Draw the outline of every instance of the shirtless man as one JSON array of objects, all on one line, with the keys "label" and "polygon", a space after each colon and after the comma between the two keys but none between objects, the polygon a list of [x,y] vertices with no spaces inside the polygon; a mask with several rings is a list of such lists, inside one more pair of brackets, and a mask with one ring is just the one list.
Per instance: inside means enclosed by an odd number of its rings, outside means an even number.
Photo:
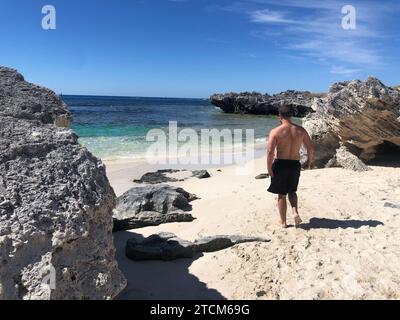
[{"label": "shirtless man", "polygon": [[286,196],[288,195],[291,206],[296,228],[302,223],[298,210],[298,199],[296,194],[301,170],[300,157],[300,149],[303,143],[307,150],[307,161],[304,167],[310,168],[313,156],[313,146],[309,135],[305,129],[293,123],[291,119],[293,114],[292,109],[286,105],[279,108],[279,117],[281,122],[280,126],[272,130],[269,135],[268,150],[268,161],[267,159],[268,172],[271,177],[271,184],[268,191],[278,195],[278,207],[280,215],[280,223],[283,228],[287,228],[286,216],[287,208],[287,203]]}]

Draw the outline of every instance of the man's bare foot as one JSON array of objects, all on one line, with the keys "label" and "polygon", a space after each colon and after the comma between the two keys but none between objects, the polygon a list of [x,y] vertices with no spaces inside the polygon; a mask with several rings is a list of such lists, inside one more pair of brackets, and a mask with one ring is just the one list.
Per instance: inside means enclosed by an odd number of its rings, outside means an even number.
[{"label": "man's bare foot", "polygon": [[295,215],[294,218],[295,226],[296,228],[299,227],[302,222],[302,221],[299,215]]},{"label": "man's bare foot", "polygon": [[283,223],[280,221],[279,220],[279,226],[280,224],[281,228],[285,229],[289,227],[288,226],[286,223],[287,222]]}]

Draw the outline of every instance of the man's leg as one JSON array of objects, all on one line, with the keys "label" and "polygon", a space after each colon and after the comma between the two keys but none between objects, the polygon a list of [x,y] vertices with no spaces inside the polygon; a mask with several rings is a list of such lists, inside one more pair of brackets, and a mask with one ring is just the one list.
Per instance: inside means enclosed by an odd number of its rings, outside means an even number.
[{"label": "man's leg", "polygon": [[297,226],[302,222],[298,211],[298,199],[296,191],[291,193],[289,193],[289,201],[291,205],[293,214],[295,221],[295,226]]},{"label": "man's leg", "polygon": [[287,226],[286,220],[287,204],[286,195],[278,195],[278,207],[280,215],[280,220],[281,218],[280,224],[281,222],[282,227],[286,228]]}]

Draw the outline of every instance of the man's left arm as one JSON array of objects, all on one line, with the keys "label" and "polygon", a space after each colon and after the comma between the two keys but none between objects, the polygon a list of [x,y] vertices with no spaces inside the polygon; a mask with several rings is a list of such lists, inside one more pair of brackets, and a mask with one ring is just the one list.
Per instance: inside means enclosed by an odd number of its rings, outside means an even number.
[{"label": "man's left arm", "polygon": [[276,131],[272,130],[269,135],[268,143],[267,148],[267,166],[268,172],[271,177],[273,177],[272,165],[275,157],[276,141],[276,137],[275,132]]}]

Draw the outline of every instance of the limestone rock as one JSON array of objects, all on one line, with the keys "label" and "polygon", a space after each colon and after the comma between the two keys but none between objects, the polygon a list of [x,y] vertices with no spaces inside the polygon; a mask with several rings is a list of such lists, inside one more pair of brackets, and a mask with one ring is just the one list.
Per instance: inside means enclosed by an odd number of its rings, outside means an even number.
[{"label": "limestone rock", "polygon": [[236,244],[250,242],[268,242],[271,240],[257,237],[233,236],[214,236],[202,238],[193,242],[181,239],[172,233],[160,233],[152,235],[147,238],[141,240],[133,239],[128,239],[126,246],[126,255],[129,259],[136,260],[162,260],[167,261],[182,258],[191,258],[202,252],[212,252],[222,250],[230,247]]},{"label": "limestone rock", "polygon": [[149,185],[147,186],[136,187],[129,190],[117,199],[117,205],[114,211],[114,231],[117,231],[156,225],[173,222],[192,222],[194,219],[187,211],[191,209],[190,202],[196,199],[196,196],[187,192],[181,188],[178,188],[166,185]]},{"label": "limestone rock", "polygon": [[230,247],[234,245],[242,243],[255,242],[268,242],[271,240],[264,238],[233,235],[234,236],[224,235],[220,235],[216,236],[212,236],[206,237],[199,239],[194,242],[196,244],[198,251],[203,252],[212,252],[222,250]]},{"label": "limestone rock", "polygon": [[14,118],[33,120],[37,120],[45,124],[55,124],[61,127],[69,127],[72,122],[72,117],[70,112],[67,108],[65,104],[53,91],[24,81],[24,77],[15,70],[10,68],[0,67],[0,116],[10,116]]},{"label": "limestone rock", "polygon": [[294,112],[295,117],[302,117],[314,111],[311,107],[314,98],[319,96],[306,91],[305,92],[290,90],[274,95],[263,94],[255,92],[232,93],[222,94],[215,94],[210,97],[210,102],[222,110],[227,113],[251,114],[268,115],[278,115],[278,108],[281,104],[293,107]]},{"label": "limestone rock", "polygon": [[194,170],[196,171],[192,171],[192,176],[197,178],[199,179],[203,179],[210,178],[211,176],[207,170]]},{"label": "limestone rock", "polygon": [[[141,184],[147,183],[145,184],[157,184],[171,182],[185,181],[187,179],[193,177],[200,179],[210,178],[211,176],[207,170],[198,170],[190,171],[186,170],[168,169],[163,169],[155,172],[150,172],[146,173],[139,179],[132,180],[136,183]],[[182,178],[176,178],[171,175],[177,173],[188,173],[192,175]]]},{"label": "limestone rock", "polygon": [[162,169],[164,170],[159,170],[155,172],[150,172],[146,173],[139,179],[134,180],[135,183],[141,183],[156,184],[170,182],[175,182],[179,181],[179,179],[168,177],[167,174],[179,172],[181,170],[166,169]]},{"label": "limestone rock", "polygon": [[[324,167],[335,158],[337,151],[342,145],[354,155],[365,162],[375,157],[381,145],[389,143],[400,147],[400,92],[385,85],[375,78],[370,77],[365,81],[357,80],[337,83],[332,86],[328,95],[321,99],[315,99],[312,107],[316,112],[303,119],[303,125],[310,135],[315,145],[314,167]],[[340,159],[341,151],[338,153]]]},{"label": "limestone rock", "polygon": [[115,252],[112,234],[112,210],[115,205],[115,194],[108,181],[103,164],[78,144],[77,137],[71,130],[62,127],[70,123],[70,115],[61,101],[51,91],[24,82],[23,77],[15,71],[5,68],[0,68],[0,269],[0,299],[112,299],[125,287],[126,281],[119,270],[114,256]]},{"label": "limestone rock", "polygon": [[126,246],[126,256],[133,260],[162,260],[167,261],[182,258],[192,258],[197,252],[196,245],[191,242],[181,239],[170,233],[161,233],[159,234],[153,235],[139,242],[134,239],[128,239]]},{"label": "limestone rock", "polygon": [[146,227],[149,226],[156,226],[161,224],[177,222],[191,222],[195,219],[190,213],[179,211],[168,213],[162,213],[151,211],[143,211],[129,218],[121,219],[114,218],[114,226],[113,231],[116,232],[124,230],[128,230]]},{"label": "limestone rock", "polygon": [[343,146],[340,147],[340,148],[336,150],[335,160],[337,165],[346,169],[361,172],[370,170],[367,165],[362,162],[359,158],[347,150],[347,148]]}]

